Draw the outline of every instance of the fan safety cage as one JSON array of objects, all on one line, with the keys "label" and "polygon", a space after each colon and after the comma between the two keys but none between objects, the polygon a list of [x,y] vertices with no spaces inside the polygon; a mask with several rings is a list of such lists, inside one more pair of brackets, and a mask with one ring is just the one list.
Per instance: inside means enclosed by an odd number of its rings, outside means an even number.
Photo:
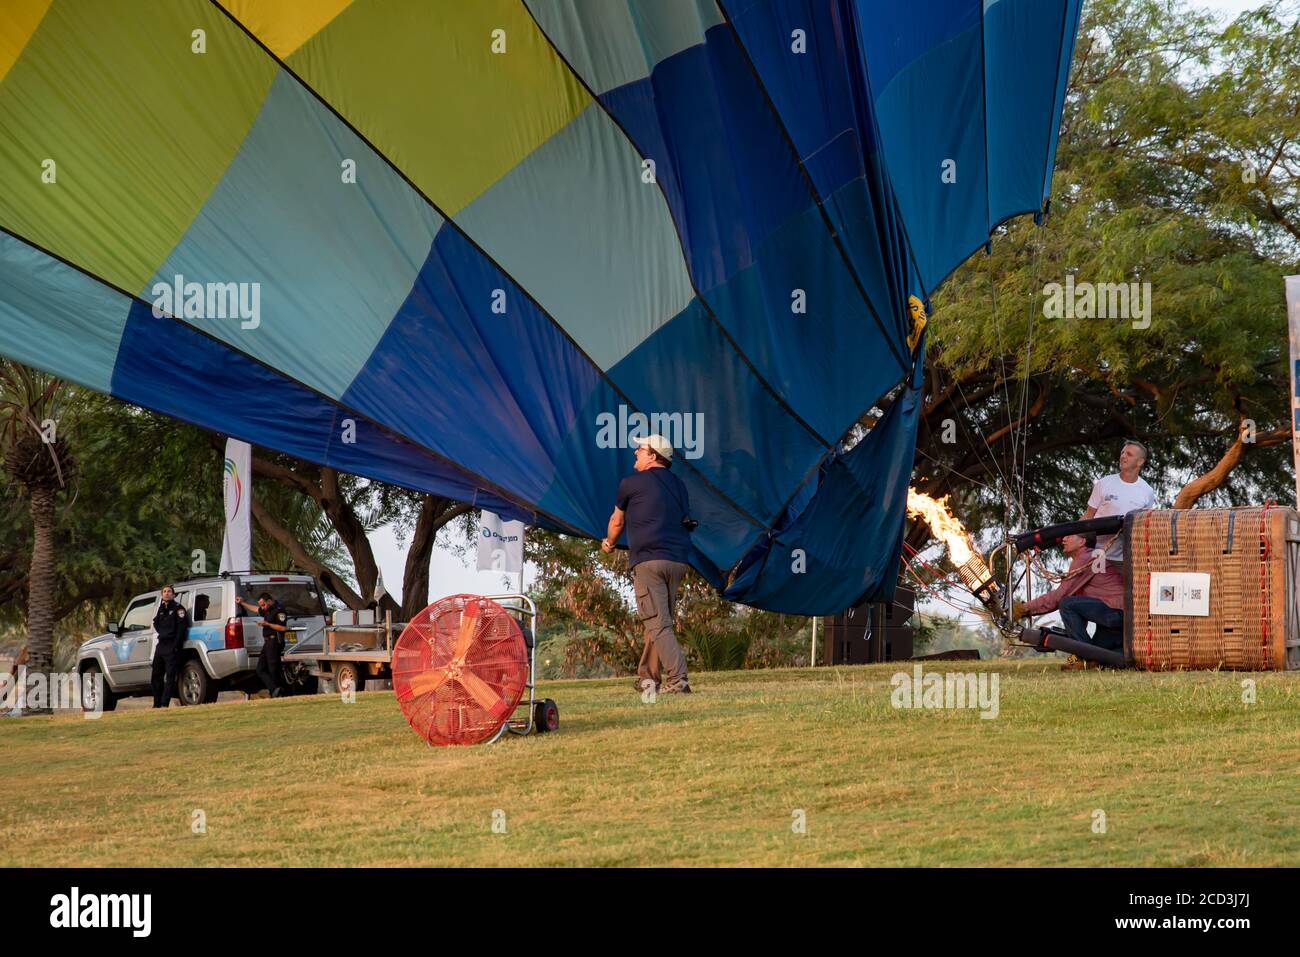
[{"label": "fan safety cage", "polygon": [[513,714],[528,684],[528,655],[521,627],[507,609],[490,599],[472,595],[459,595],[440,599],[417,614],[403,630],[394,647],[392,663],[393,684],[397,700],[412,728],[432,746],[477,744],[493,736]]}]

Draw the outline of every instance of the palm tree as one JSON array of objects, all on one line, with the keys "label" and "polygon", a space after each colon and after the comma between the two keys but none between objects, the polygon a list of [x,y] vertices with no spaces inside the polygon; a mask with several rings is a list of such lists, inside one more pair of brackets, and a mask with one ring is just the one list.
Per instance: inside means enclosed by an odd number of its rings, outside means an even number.
[{"label": "palm tree", "polygon": [[72,479],[73,463],[63,431],[68,423],[59,421],[72,393],[65,381],[27,368],[11,360],[0,358],[0,457],[7,474],[28,496],[33,529],[33,544],[27,584],[28,672],[49,675],[53,662],[53,636],[55,620],[56,555],[55,550],[55,507],[57,494]]}]

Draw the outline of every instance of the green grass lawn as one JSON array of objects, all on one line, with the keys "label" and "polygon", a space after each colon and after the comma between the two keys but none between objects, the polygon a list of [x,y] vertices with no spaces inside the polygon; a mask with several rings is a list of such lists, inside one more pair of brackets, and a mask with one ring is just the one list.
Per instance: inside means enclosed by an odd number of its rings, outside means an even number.
[{"label": "green grass lawn", "polygon": [[[113,713],[91,722],[74,715],[0,720],[0,846],[8,865],[1300,865],[1300,674],[1062,672],[1048,662],[949,662],[946,670],[995,670],[1000,679],[1000,714],[986,721],[974,710],[895,710],[889,677],[910,664],[695,675],[696,694],[643,704],[627,679],[546,683],[543,690],[561,709],[560,732],[469,748],[431,749],[409,729],[391,693],[368,692],[349,705],[332,696]],[[1257,704],[1243,705],[1241,680],[1257,681]],[[805,812],[806,834],[792,832],[795,810]],[[195,810],[206,817],[206,834],[191,832]],[[1106,813],[1106,833],[1094,833],[1095,810]],[[496,811],[504,812],[505,833],[492,831]]]}]

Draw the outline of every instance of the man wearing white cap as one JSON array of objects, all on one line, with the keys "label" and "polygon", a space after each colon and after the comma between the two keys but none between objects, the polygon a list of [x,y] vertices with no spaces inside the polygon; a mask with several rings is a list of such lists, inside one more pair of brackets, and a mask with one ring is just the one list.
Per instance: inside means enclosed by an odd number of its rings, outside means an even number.
[{"label": "man wearing white cap", "polygon": [[610,553],[626,527],[638,615],[645,629],[646,643],[638,668],[637,688],[642,691],[661,683],[660,693],[689,693],[686,657],[674,633],[674,608],[679,589],[688,567],[691,546],[688,491],[679,478],[671,473],[673,447],[663,436],[656,434],[634,439],[636,471],[621,481],[615,506],[601,548]]}]

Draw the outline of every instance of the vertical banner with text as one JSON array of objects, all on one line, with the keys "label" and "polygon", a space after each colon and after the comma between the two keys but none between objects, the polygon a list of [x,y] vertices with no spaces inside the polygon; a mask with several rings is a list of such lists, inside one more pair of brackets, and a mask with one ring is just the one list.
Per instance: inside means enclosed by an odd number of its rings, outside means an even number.
[{"label": "vertical banner with text", "polygon": [[223,494],[225,514],[225,529],[223,540],[220,571],[251,571],[251,534],[249,501],[251,496],[251,445],[232,438],[227,441],[223,470]]},{"label": "vertical banner with text", "polygon": [[479,570],[488,570],[512,574],[523,573],[523,557],[524,523],[520,521],[504,521],[494,513],[484,510],[481,513],[478,541],[477,566]]},{"label": "vertical banner with text", "polygon": [[1300,394],[1300,276],[1289,276],[1285,278],[1286,285],[1287,313],[1290,349],[1290,371],[1293,442],[1293,460],[1296,475],[1297,507],[1300,508],[1300,402],[1298,398]]}]

